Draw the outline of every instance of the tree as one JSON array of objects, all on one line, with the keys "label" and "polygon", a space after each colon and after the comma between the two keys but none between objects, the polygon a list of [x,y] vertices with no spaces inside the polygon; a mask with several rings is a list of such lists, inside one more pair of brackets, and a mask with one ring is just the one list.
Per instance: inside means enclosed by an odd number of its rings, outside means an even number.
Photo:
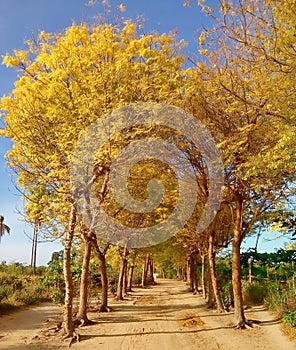
[{"label": "tree", "polygon": [[34,275],[36,273],[37,255],[37,250],[38,238],[40,223],[36,220],[34,224],[34,229],[32,242],[31,259],[31,267],[33,267],[33,271]]},{"label": "tree", "polygon": [[[24,192],[24,198],[30,203],[36,203],[28,210],[31,214],[37,207],[42,215],[42,225],[48,226],[56,237],[65,236],[64,265],[64,273],[67,280],[67,286],[65,310],[65,329],[68,336],[72,333],[71,312],[71,278],[69,270],[69,257],[74,231],[69,229],[69,224],[73,219],[71,206],[73,202],[70,189],[70,164],[78,138],[85,128],[102,115],[115,108],[138,101],[159,101],[170,103],[181,98],[180,90],[184,80],[180,70],[185,59],[178,53],[183,44],[177,42],[175,38],[169,35],[138,35],[137,25],[129,21],[115,25],[104,23],[96,26],[78,25],[73,24],[62,33],[56,34],[40,32],[36,41],[28,41],[28,51],[17,51],[4,57],[3,63],[18,69],[19,77],[11,94],[2,98],[0,107],[7,126],[1,133],[13,140],[14,145],[7,155],[9,165],[18,174],[18,181]],[[101,249],[96,238],[92,236],[92,242],[100,259],[102,270],[102,281],[107,285],[105,258],[106,249]],[[37,201],[31,201],[31,194],[41,187],[45,190]],[[98,172],[102,166],[104,171],[97,175],[103,179],[109,170],[104,163],[98,164]],[[108,247],[108,241],[103,244]]]},{"label": "tree", "polygon": [[129,251],[128,260],[128,264],[129,270],[128,268],[127,285],[127,293],[132,292],[133,278],[134,270],[136,265],[137,259],[139,252],[137,249],[132,249],[130,250]]},{"label": "tree", "polygon": [[[234,216],[234,224],[232,246],[233,257],[232,262],[232,274],[235,308],[235,319],[237,328],[244,328],[248,323],[244,316],[240,270],[240,244],[261,214],[273,207],[287,192],[287,187],[295,178],[295,144],[293,135],[295,131],[295,91],[292,87],[295,83],[295,39],[291,31],[295,10],[295,1],[286,1],[284,5],[271,1],[264,2],[260,1],[241,1],[233,6],[225,0],[220,7],[221,15],[216,17],[214,11],[204,5],[204,9],[219,25],[212,31],[207,31],[200,36],[201,53],[206,56],[208,64],[203,63],[197,64],[193,74],[196,78],[188,84],[203,87],[192,94],[188,88],[187,104],[194,110],[196,105],[203,105],[204,115],[199,116],[212,131],[219,145],[225,168],[225,183],[230,195]],[[209,46],[205,46],[207,37],[212,39]]]},{"label": "tree", "polygon": [[100,312],[107,312],[111,310],[108,306],[108,278],[107,273],[106,258],[106,254],[110,246],[110,243],[102,243],[100,239],[99,241],[96,236],[92,235],[91,237],[93,246],[98,256],[98,257],[100,264],[101,273],[102,295],[100,308]]},{"label": "tree", "polygon": [[73,282],[72,278],[70,260],[71,262],[71,249],[74,233],[76,222],[76,213],[73,205],[70,213],[68,229],[67,228],[65,239],[63,255],[63,269],[65,285],[65,297],[63,318],[64,318],[63,326],[65,335],[68,338],[72,338],[74,334],[73,309]]},{"label": "tree", "polygon": [[91,257],[92,247],[92,241],[88,235],[88,231],[83,224],[81,229],[84,242],[84,249],[82,266],[82,270],[80,284],[80,293],[79,308],[78,313],[76,317],[79,322],[81,326],[85,326],[91,324],[91,321],[88,319],[87,314],[88,291],[89,275],[89,266]]},{"label": "tree", "polygon": [[1,240],[1,239],[4,235],[5,233],[9,234],[10,233],[10,229],[9,226],[7,226],[4,222],[4,216],[0,215],[0,242]]},{"label": "tree", "polygon": [[219,250],[228,246],[232,238],[232,233],[233,229],[232,224],[233,223],[231,209],[229,204],[222,203],[220,209],[215,218],[207,230],[206,234],[208,235],[208,254],[209,272],[211,283],[212,290],[215,302],[218,312],[223,312],[224,310],[220,293],[218,283],[216,271],[216,255]]},{"label": "tree", "polygon": [[123,249],[119,249],[118,252],[120,256],[120,268],[118,281],[117,288],[116,298],[119,300],[123,300],[124,296],[124,292],[126,292],[126,287],[127,267],[127,259],[129,252],[127,248],[125,246]]}]

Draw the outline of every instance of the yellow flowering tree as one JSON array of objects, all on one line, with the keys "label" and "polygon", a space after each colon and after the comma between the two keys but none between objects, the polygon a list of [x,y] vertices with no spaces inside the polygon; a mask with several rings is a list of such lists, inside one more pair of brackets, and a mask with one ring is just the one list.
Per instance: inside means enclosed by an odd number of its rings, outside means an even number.
[{"label": "yellow flowering tree", "polygon": [[82,131],[103,114],[115,108],[138,101],[154,101],[172,103],[180,99],[183,81],[181,67],[185,59],[178,54],[183,44],[177,43],[174,37],[167,35],[140,35],[137,31],[137,25],[129,21],[119,25],[101,24],[90,27],[85,24],[71,26],[62,33],[56,34],[41,32],[35,42],[27,41],[28,51],[14,51],[12,55],[7,54],[3,59],[3,63],[19,70],[19,76],[10,95],[2,98],[0,107],[6,124],[2,134],[12,139],[14,143],[7,155],[8,163],[18,175],[18,181],[28,202],[26,208],[27,215],[32,219],[40,219],[41,223],[53,227],[54,232],[64,235],[64,273],[66,285],[66,298],[64,312],[64,327],[66,335],[72,337],[74,329],[72,315],[72,283],[69,263],[71,246],[75,232],[80,228],[70,190],[70,164],[77,141]]},{"label": "yellow flowering tree", "polygon": [[[275,207],[288,193],[288,185],[295,180],[295,136],[296,132],[295,115],[295,51],[296,39],[293,27],[296,5],[294,0],[282,2],[256,0],[251,2],[243,0],[236,4],[229,1],[220,1],[220,15],[216,16],[217,12],[207,6],[207,2],[200,2],[205,12],[217,22],[216,28],[207,31],[200,36],[201,54],[205,54],[205,63],[199,63],[189,74],[187,103],[193,111],[198,104],[204,106],[204,113],[200,116],[212,131],[219,145],[225,168],[225,182],[233,209],[232,274],[235,308],[235,320],[237,328],[243,328],[250,324],[244,316],[240,271],[240,247],[242,241],[262,213]],[[196,87],[193,91],[194,81]]]}]

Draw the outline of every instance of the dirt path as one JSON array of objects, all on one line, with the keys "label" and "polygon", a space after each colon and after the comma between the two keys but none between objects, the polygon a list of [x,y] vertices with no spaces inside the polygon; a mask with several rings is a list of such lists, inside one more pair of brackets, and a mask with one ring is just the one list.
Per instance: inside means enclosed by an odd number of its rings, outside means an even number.
[{"label": "dirt path", "polygon": [[0,349],[9,349],[14,350],[31,349],[32,341],[38,340],[38,333],[47,326],[48,322],[51,318],[56,318],[60,311],[61,308],[51,303],[42,303],[8,315],[0,317]]},{"label": "dirt path", "polygon": [[[224,350],[234,349],[239,350],[296,350],[296,343],[291,341],[281,333],[279,322],[261,307],[250,308],[246,312],[247,318],[260,320],[261,324],[254,328],[241,331],[233,329],[233,314],[220,314],[206,308],[204,301],[201,296],[195,296],[187,292],[186,285],[182,282],[166,280],[159,280],[157,285],[147,289],[135,289],[131,296],[124,301],[118,302],[111,300],[112,312],[103,314],[89,313],[90,318],[98,322],[94,325],[78,329],[81,339],[80,343],[73,343],[71,348],[85,350],[91,349],[114,350],[187,350],[191,349]],[[50,304],[44,304],[0,318],[0,349],[11,350],[44,350],[67,349],[69,341],[62,340],[61,335],[54,332],[55,318],[59,317],[60,308]]]}]

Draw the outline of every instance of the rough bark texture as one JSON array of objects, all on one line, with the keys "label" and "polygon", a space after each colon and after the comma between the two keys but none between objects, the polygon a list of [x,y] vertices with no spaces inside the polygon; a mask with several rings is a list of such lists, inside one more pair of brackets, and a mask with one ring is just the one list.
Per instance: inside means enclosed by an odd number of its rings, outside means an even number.
[{"label": "rough bark texture", "polygon": [[215,257],[214,248],[214,236],[215,234],[212,230],[210,233],[209,240],[208,255],[209,267],[209,271],[211,279],[213,292],[215,298],[217,310],[220,312],[224,311],[224,309],[219,291],[217,278],[216,271]]},{"label": "rough bark texture", "polygon": [[232,242],[232,274],[233,294],[234,298],[235,318],[236,328],[245,328],[246,324],[246,321],[244,313],[241,280],[240,250],[241,243],[242,239],[242,221],[243,207],[243,203],[242,199],[240,195],[236,194],[235,198],[236,204],[236,212],[234,232],[234,236]]},{"label": "rough bark texture", "polygon": [[63,311],[63,326],[64,332],[66,337],[73,337],[74,333],[73,310],[73,284],[71,270],[71,247],[73,239],[75,226],[76,222],[76,215],[74,207],[73,207],[70,214],[68,229],[66,233],[63,256],[63,270],[65,285],[65,299]]},{"label": "rough bark texture", "polygon": [[88,292],[88,282],[89,266],[91,254],[91,250],[92,246],[90,238],[85,234],[84,237],[85,241],[84,242],[84,254],[83,258],[82,271],[80,285],[80,291],[79,310],[77,315],[77,319],[81,322],[81,325],[86,325],[90,323],[90,322],[87,316],[87,312]]}]

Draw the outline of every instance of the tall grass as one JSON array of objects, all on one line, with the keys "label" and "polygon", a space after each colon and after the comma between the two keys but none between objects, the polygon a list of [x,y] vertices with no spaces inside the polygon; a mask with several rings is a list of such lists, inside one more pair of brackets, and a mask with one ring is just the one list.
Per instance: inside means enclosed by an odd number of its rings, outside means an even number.
[{"label": "tall grass", "polygon": [[24,305],[30,305],[45,300],[51,299],[52,287],[44,284],[44,279],[41,275],[45,272],[45,268],[41,267],[37,269],[37,275],[34,275],[31,267],[26,266],[16,263],[8,265],[2,263],[0,266],[0,309],[1,313],[4,313]]},{"label": "tall grass", "polygon": [[285,323],[291,327],[296,327],[296,300],[295,296],[296,292],[294,285],[292,281],[265,281],[250,283],[245,281],[243,284],[243,293],[245,302],[253,304],[263,303],[268,309],[274,312],[277,316],[282,318],[284,323]]}]

